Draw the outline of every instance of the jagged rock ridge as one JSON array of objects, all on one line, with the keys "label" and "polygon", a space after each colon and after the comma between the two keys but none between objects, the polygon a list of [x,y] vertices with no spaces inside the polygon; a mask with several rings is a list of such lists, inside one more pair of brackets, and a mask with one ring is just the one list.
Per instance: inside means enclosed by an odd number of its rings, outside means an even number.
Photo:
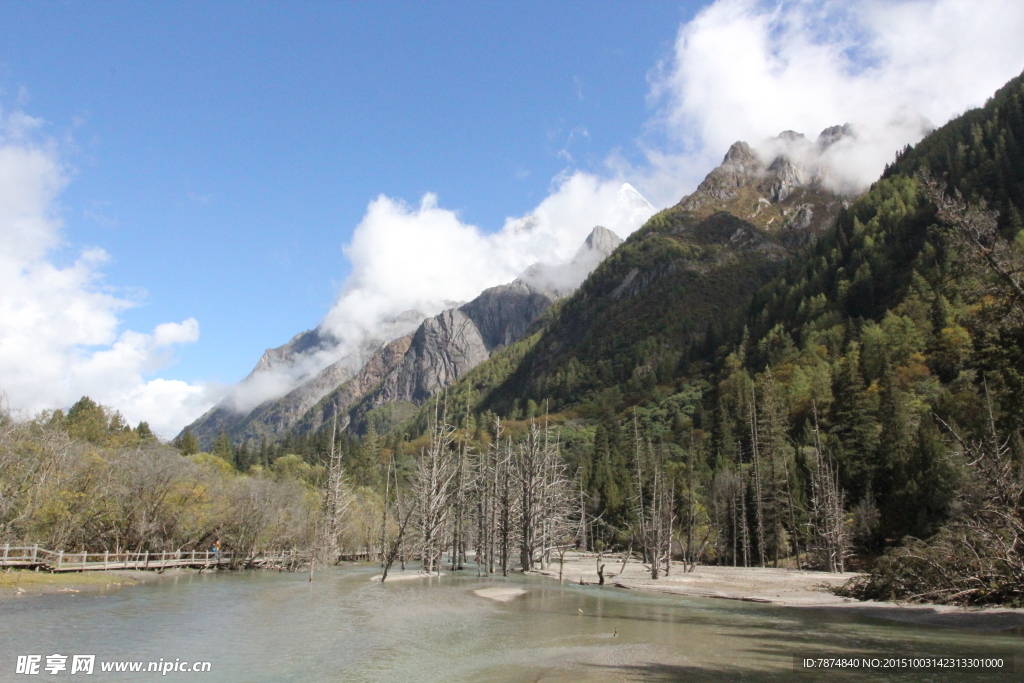
[{"label": "jagged rock ridge", "polygon": [[195,434],[203,448],[208,448],[222,430],[235,440],[272,438],[293,426],[295,422],[327,394],[351,378],[390,341],[410,334],[426,316],[418,311],[406,311],[380,326],[374,335],[363,335],[353,344],[342,346],[333,335],[318,328],[300,333],[282,346],[266,350],[249,375],[236,386],[231,394],[186,428]]},{"label": "jagged rock ridge", "polygon": [[[400,360],[380,376],[379,384],[358,397],[345,384],[315,407],[316,418],[303,418],[295,430],[300,433],[313,429],[334,415],[358,406],[360,414],[387,404],[421,404],[505,347],[524,337],[532,323],[556,300],[573,292],[593,269],[613,252],[623,241],[613,232],[597,225],[570,263],[554,266],[536,264],[530,267],[514,282],[487,289],[472,301],[425,320],[411,337],[408,348]],[[347,426],[353,415],[349,414],[342,420]]]},{"label": "jagged rock ridge", "polygon": [[[222,429],[237,443],[246,439],[275,438],[292,429],[301,434],[316,429],[338,414],[341,428],[349,425],[346,410],[359,401],[370,408],[392,403],[421,403],[505,346],[525,336],[530,324],[558,299],[572,293],[589,273],[623,241],[613,232],[598,225],[568,264],[533,264],[514,282],[487,289],[472,301],[428,318],[417,312],[407,312],[389,323],[386,338],[366,337],[356,350],[325,366],[316,359],[330,353],[337,340],[319,329],[302,332],[283,346],[267,350],[248,377],[239,386],[235,394],[244,396],[246,387],[258,386],[261,379],[289,373],[302,377],[295,388],[252,406],[233,404],[231,396],[189,426],[204,448],[210,445]],[[629,197],[632,210],[637,209],[637,202]]]}]

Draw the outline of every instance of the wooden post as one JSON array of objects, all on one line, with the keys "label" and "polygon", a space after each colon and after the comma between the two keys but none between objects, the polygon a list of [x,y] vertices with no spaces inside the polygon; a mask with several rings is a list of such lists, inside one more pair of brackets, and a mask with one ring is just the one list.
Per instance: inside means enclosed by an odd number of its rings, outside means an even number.
[{"label": "wooden post", "polygon": [[109,551],[105,551],[104,560],[104,570],[108,569],[107,568],[109,556]]},{"label": "wooden post", "polygon": [[10,546],[8,542],[4,548],[3,565],[6,566],[9,554],[9,550]]},{"label": "wooden post", "polygon": [[37,556],[39,547],[38,544],[33,545],[32,563],[34,566],[37,562]]},{"label": "wooden post", "polygon": [[59,571],[61,567],[62,563],[62,560],[64,552],[62,549],[58,554],[57,569]]}]

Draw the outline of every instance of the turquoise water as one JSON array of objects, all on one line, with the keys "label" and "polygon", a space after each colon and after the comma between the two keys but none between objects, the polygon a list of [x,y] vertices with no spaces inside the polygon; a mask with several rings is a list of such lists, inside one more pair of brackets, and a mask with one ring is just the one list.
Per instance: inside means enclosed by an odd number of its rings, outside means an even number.
[{"label": "turquoise water", "polygon": [[[312,585],[304,573],[242,572],[181,576],[158,583],[100,593],[62,594],[0,601],[0,680],[181,681],[569,681],[884,680],[939,681],[1024,680],[1024,674],[967,672],[854,673],[831,671],[826,674],[794,672],[793,657],[821,653],[866,652],[903,654],[1011,653],[1024,668],[1024,637],[1018,634],[984,634],[945,628],[904,625],[833,611],[804,610],[722,600],[694,599],[570,584],[534,577],[477,579],[474,575],[378,583],[369,582],[375,567],[344,567],[318,573]],[[209,673],[113,673],[75,674],[16,675],[17,654],[95,654],[98,661],[211,661]],[[499,603],[476,596],[472,590],[493,586],[516,586],[528,591],[509,603]]]}]

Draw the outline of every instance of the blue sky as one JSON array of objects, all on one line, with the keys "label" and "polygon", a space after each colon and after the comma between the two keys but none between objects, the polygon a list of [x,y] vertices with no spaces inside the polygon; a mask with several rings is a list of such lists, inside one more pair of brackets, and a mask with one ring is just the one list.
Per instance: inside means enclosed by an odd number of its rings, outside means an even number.
[{"label": "blue sky", "polygon": [[632,155],[645,118],[646,72],[669,52],[679,24],[693,13],[692,5],[667,2],[463,3],[4,3],[0,17],[0,81],[8,108],[20,97],[26,113],[46,120],[46,133],[66,141],[63,159],[75,170],[59,202],[71,258],[83,245],[100,245],[113,259],[103,269],[108,285],[144,288],[144,305],[123,312],[123,326],[139,330],[193,316],[201,323],[201,342],[180,347],[174,374],[189,380],[235,382],[247,373],[263,351],[318,323],[331,305],[349,268],[340,251],[372,199],[381,193],[415,202],[428,190],[466,221],[492,231],[536,205],[546,194],[552,178],[568,165],[558,151],[568,148],[578,166],[599,165],[614,147]]},{"label": "blue sky", "polygon": [[[1024,67],[1024,7],[1017,0],[897,0],[718,0],[714,2],[299,2],[0,2],[0,389],[8,406],[26,413],[68,405],[85,392],[170,436],[212,405],[253,367],[263,351],[323,322],[334,330],[367,329],[408,306],[427,310],[507,280],[536,259],[565,260],[598,221],[627,235],[636,222],[615,220],[622,184],[629,183],[660,209],[693,189],[735,139],[758,143],[788,128],[814,136],[826,126],[849,122],[858,129],[857,146],[835,171],[850,194],[868,185],[898,148],[984,99]],[[529,216],[539,227],[523,238],[517,220]]]}]

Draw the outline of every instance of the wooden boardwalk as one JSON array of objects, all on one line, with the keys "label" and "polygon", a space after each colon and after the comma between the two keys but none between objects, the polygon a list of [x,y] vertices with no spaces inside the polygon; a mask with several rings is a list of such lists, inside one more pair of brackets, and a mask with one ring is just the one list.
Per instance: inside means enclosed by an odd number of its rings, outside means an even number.
[{"label": "wooden boardwalk", "polygon": [[[309,563],[310,553],[291,550],[268,552],[249,557],[236,557],[231,553],[221,553],[209,551],[190,551],[127,553],[94,553],[84,552],[70,553],[45,549],[36,545],[19,547],[4,545],[0,557],[0,568],[16,567],[56,572],[130,569],[145,570],[160,570],[179,567],[204,569],[209,568],[270,568],[293,569]],[[370,560],[371,553],[367,550],[342,552],[338,560]]]}]

